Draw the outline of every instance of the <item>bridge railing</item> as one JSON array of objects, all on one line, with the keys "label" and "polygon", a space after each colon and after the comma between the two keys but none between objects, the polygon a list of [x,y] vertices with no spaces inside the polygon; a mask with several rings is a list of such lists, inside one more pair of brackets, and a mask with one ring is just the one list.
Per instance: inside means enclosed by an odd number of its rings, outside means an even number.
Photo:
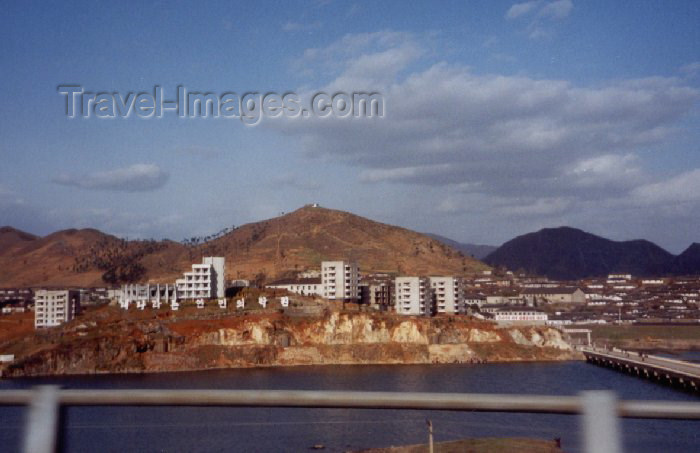
[{"label": "bridge railing", "polygon": [[29,453],[47,453],[55,451],[61,423],[59,409],[61,405],[72,406],[203,406],[386,409],[436,410],[568,414],[582,414],[584,450],[590,453],[618,453],[623,451],[618,417],[638,418],[699,420],[700,416],[700,402],[632,401],[620,401],[612,391],[587,391],[575,396],[483,394],[381,392],[243,390],[84,390],[60,389],[55,386],[40,386],[32,389],[0,391],[0,405],[29,406],[23,438],[23,451]]},{"label": "bridge railing", "polygon": [[[642,354],[635,351],[629,351],[617,348],[606,349],[592,346],[582,346],[577,349],[583,352],[589,352],[603,354],[622,356],[630,358],[636,357],[641,359]],[[652,354],[644,354],[645,358],[650,358],[657,361],[675,365],[681,365],[685,367],[696,368],[700,374],[700,363],[696,363]]]}]

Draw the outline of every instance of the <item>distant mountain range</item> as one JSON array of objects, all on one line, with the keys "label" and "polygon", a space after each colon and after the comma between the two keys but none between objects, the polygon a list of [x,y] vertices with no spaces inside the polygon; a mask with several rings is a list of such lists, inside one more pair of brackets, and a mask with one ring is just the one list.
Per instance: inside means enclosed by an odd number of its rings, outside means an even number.
[{"label": "distant mountain range", "polygon": [[470,256],[479,260],[483,260],[487,256],[498,248],[497,246],[466,243],[462,243],[437,234],[429,233],[424,233],[425,235],[437,240],[463,253],[468,256]]},{"label": "distant mountain range", "polygon": [[502,266],[514,271],[521,270],[531,274],[546,276],[553,279],[572,280],[590,277],[599,277],[614,273],[629,273],[635,276],[662,276],[700,274],[700,244],[694,243],[680,255],[676,256],[647,240],[615,241],[601,237],[570,227],[558,228],[546,228],[536,232],[519,236],[507,242],[484,258],[485,263],[495,267]]},{"label": "distant mountain range", "polygon": [[409,275],[456,275],[488,269],[483,263],[425,235],[403,228],[373,221],[350,213],[318,207],[307,206],[285,215],[224,230],[223,234],[181,243],[172,241],[127,241],[93,229],[63,230],[41,238],[10,227],[0,228],[0,287],[33,286],[100,286],[130,281],[172,282],[190,268],[190,264],[201,260],[202,256],[226,256],[227,279],[270,279],[287,277],[306,269],[320,269],[321,260],[340,259],[357,260],[363,272],[385,272]]},{"label": "distant mountain range", "polygon": [[492,266],[565,280],[604,276],[610,273],[622,272],[640,276],[658,276],[700,274],[700,244],[695,243],[677,257],[649,241],[612,241],[571,227],[549,228],[517,237],[498,247],[462,243],[434,234],[423,234],[399,227],[380,223],[346,212],[317,207],[307,206],[285,215],[224,230],[220,234],[181,243],[168,240],[124,240],[94,229],[64,230],[40,237],[9,227],[0,227],[0,287],[43,286],[100,286],[130,281],[172,282],[203,256],[226,256],[227,278],[264,279],[284,278],[306,269],[319,268],[323,259],[357,259],[363,273],[382,272],[410,275],[460,275],[488,269],[479,259]]}]

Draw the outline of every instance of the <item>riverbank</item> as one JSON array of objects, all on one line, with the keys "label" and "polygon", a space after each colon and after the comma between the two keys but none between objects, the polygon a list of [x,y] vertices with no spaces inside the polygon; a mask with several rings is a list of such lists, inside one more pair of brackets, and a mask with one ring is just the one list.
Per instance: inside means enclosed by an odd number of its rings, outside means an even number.
[{"label": "riverbank", "polygon": [[564,339],[558,329],[542,326],[500,327],[494,323],[463,316],[426,318],[374,313],[327,311],[317,316],[289,316],[279,311],[228,313],[187,310],[175,314],[171,311],[124,311],[111,307],[101,307],[62,327],[20,334],[0,343],[0,354],[15,354],[16,361],[3,367],[3,376],[7,377],[185,371],[230,368],[317,365],[468,363],[569,360],[582,358]]},{"label": "riverbank", "polygon": [[584,326],[591,329],[593,341],[600,346],[605,345],[631,351],[650,352],[656,351],[672,353],[680,351],[700,350],[700,325],[671,325],[600,325]]},{"label": "riverbank", "polygon": [[[508,452],[531,453],[558,453],[563,451],[558,444],[556,440],[549,440],[525,438],[477,438],[475,439],[466,439],[443,442],[435,442],[434,447],[435,453],[487,453]],[[395,447],[366,449],[357,451],[356,453],[429,453],[429,448],[427,444],[412,445]]]}]

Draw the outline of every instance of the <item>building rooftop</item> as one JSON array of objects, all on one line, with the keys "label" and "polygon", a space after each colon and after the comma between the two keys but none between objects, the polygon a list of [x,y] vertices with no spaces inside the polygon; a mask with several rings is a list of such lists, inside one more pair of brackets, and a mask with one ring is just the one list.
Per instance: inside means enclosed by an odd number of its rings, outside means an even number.
[{"label": "building rooftop", "polygon": [[292,285],[319,285],[322,283],[322,279],[320,277],[316,278],[296,278],[282,279],[274,281],[266,285],[267,286]]},{"label": "building rooftop", "polygon": [[581,288],[578,287],[558,287],[554,288],[525,288],[522,290],[522,294],[536,294],[534,295],[543,294],[553,295],[556,294],[572,294]]}]

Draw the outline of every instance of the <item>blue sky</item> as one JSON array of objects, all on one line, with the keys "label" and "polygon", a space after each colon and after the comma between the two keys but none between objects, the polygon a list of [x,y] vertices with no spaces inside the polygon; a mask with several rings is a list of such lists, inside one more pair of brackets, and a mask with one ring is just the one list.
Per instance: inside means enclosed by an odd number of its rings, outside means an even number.
[{"label": "blue sky", "polygon": [[[278,215],[312,202],[421,231],[435,232],[465,242],[498,244],[515,236],[547,226],[570,225],[616,239],[648,238],[676,253],[700,238],[700,2],[694,1],[622,1],[538,0],[527,2],[341,2],[337,1],[259,2],[47,3],[9,2],[0,20],[3,93],[0,112],[0,222],[39,234],[70,227],[94,227],[119,236],[180,239]],[[180,84],[192,91],[300,93],[368,90],[381,92],[387,105],[384,118],[268,119],[253,127],[221,118],[68,118],[57,85],[76,84],[90,92],[151,92],[156,84],[172,95]]]}]

